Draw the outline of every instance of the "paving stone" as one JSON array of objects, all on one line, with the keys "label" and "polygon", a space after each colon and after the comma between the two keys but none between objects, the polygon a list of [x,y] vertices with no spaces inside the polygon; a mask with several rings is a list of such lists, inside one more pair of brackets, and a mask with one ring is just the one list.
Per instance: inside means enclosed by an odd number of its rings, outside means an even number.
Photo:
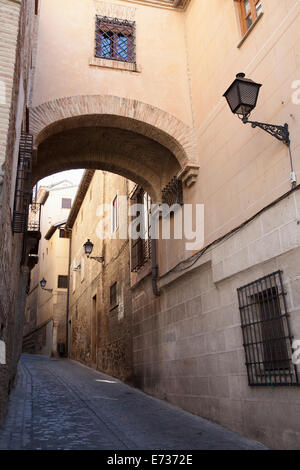
[{"label": "paving stone", "polygon": [[248,440],[219,426],[145,394],[138,390],[130,387],[116,379],[69,360],[55,360],[37,356],[23,355],[20,361],[17,384],[11,395],[8,414],[0,432],[0,449],[51,450],[57,449],[72,450],[142,450],[172,450],[221,449],[265,449],[263,445]]}]

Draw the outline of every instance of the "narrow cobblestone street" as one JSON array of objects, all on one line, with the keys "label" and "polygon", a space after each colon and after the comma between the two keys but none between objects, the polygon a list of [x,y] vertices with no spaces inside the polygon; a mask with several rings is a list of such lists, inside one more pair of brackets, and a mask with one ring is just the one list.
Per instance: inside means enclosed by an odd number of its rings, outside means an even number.
[{"label": "narrow cobblestone street", "polygon": [[93,449],[106,450],[136,450],[147,449],[151,450],[242,449],[263,449],[263,446],[228,431],[223,428],[147,395],[115,379],[69,360],[60,360],[24,355],[20,360],[17,384],[11,395],[9,410],[4,425],[0,430],[0,449],[56,450],[89,450]]}]

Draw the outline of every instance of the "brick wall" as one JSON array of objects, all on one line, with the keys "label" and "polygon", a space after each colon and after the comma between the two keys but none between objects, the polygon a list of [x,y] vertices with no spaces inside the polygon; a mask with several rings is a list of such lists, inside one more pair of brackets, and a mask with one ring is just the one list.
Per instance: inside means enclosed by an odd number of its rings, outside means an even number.
[{"label": "brick wall", "polygon": [[0,319],[2,340],[5,341],[7,354],[6,365],[0,365],[0,420],[4,412],[8,394],[13,384],[16,371],[16,366],[21,350],[25,293],[28,275],[28,269],[20,266],[23,239],[21,235],[13,235],[11,226],[13,197],[20,131],[25,112],[25,107],[31,58],[31,45],[34,17],[34,1],[23,2],[16,0],[0,0],[0,58],[1,62],[0,73],[0,85],[5,92],[2,96],[3,100],[0,104],[0,219],[1,226],[0,239],[0,264],[3,273],[0,278]]}]

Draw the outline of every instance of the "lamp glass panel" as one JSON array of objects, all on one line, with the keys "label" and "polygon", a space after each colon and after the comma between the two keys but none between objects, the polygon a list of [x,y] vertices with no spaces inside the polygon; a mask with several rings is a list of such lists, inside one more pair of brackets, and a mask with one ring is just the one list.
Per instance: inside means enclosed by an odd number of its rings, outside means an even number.
[{"label": "lamp glass panel", "polygon": [[237,84],[234,84],[226,93],[226,98],[231,109],[234,114],[235,111],[239,105],[239,100],[238,89]]},{"label": "lamp glass panel", "polygon": [[241,100],[241,104],[243,104],[252,107],[252,109],[255,107],[257,100],[259,90],[259,86],[257,84],[249,82],[240,82],[239,85],[240,94]]}]

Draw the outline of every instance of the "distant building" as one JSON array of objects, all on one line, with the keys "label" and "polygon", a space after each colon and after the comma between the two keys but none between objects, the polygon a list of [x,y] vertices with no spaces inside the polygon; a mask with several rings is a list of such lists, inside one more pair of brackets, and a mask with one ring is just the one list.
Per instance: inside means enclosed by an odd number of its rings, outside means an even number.
[{"label": "distant building", "polygon": [[[132,342],[132,312],[130,282],[130,248],[128,235],[122,239],[118,239],[124,223],[122,215],[126,216],[129,193],[134,188],[135,184],[119,176],[106,172],[87,170],[84,175],[67,222],[67,230],[71,230],[70,283],[68,319],[69,323],[69,356],[81,362],[127,381],[133,381]],[[97,209],[106,203],[109,209],[107,213],[108,223],[106,228],[109,236],[102,240],[97,236],[97,229],[101,220]],[[85,255],[84,245],[89,238],[94,245],[93,251],[90,258]],[[97,261],[91,257],[104,258]]]},{"label": "distant building", "polygon": [[[69,234],[64,228],[73,203],[77,189],[70,181],[63,181],[48,187],[40,187],[37,196],[37,204],[41,204],[41,215],[40,226],[41,238],[38,253],[38,264],[32,269],[26,304],[23,346],[23,351],[54,356],[65,353],[66,335],[66,318],[69,256]],[[46,280],[46,285],[43,289],[40,284],[41,280]],[[34,219],[34,215],[30,213],[29,220]]]}]

